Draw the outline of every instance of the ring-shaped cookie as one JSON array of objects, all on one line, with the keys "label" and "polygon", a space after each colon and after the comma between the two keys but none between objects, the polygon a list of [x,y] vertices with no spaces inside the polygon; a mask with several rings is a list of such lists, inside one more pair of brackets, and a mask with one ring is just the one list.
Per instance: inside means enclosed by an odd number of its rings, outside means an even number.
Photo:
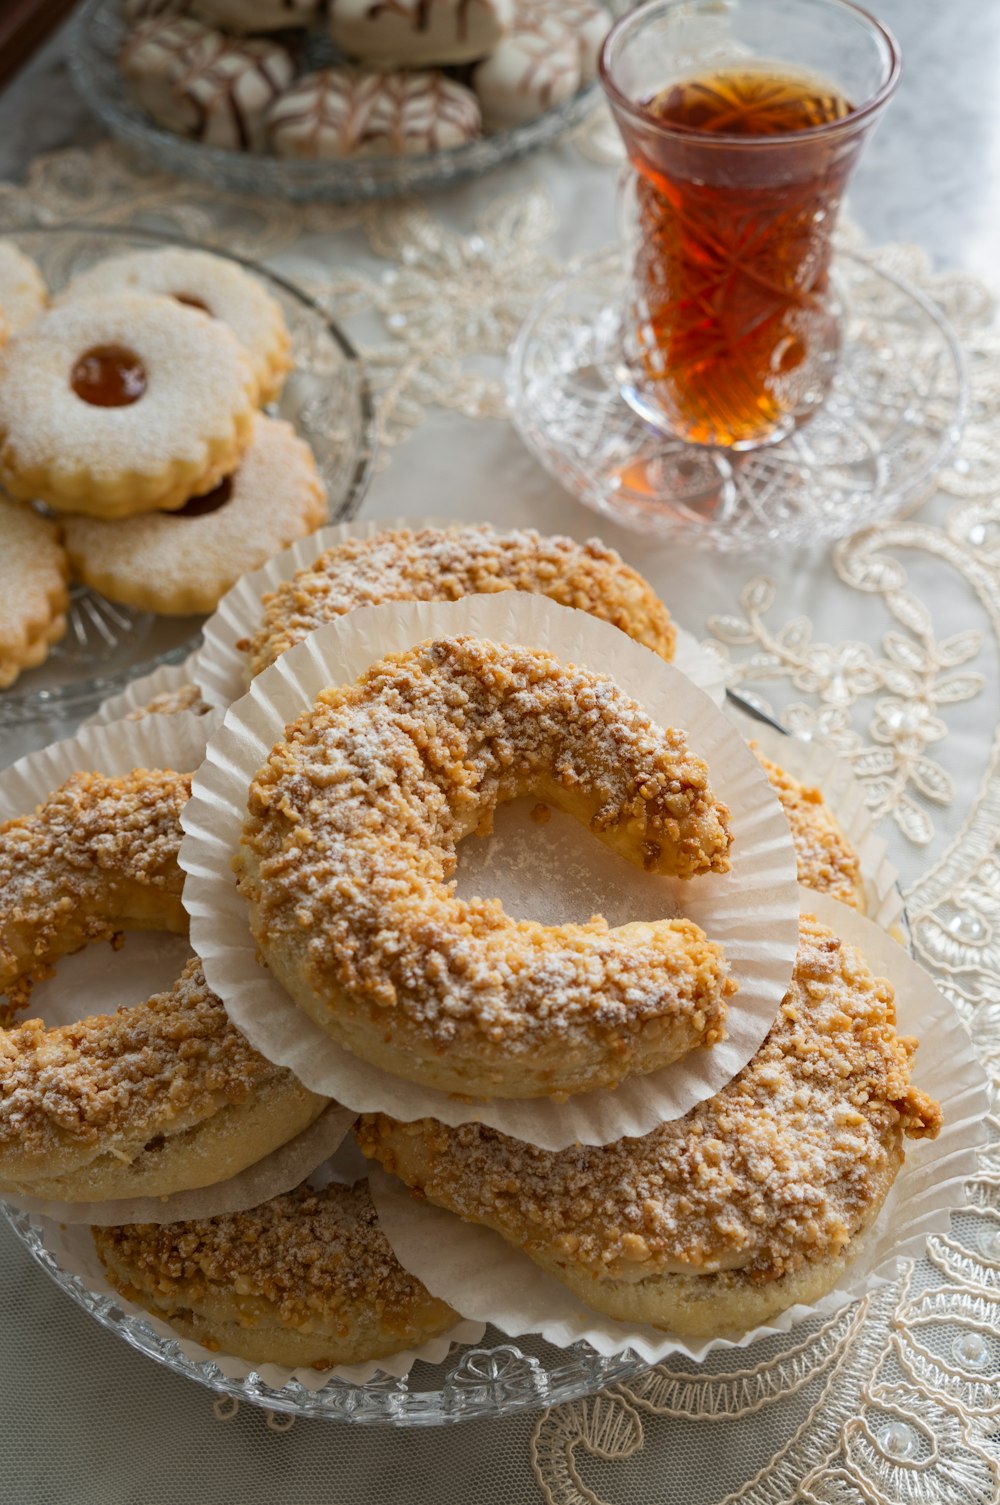
[{"label": "ring-shaped cookie", "polygon": [[120,297],[84,299],[51,310],[9,342],[0,371],[0,479],[14,497],[45,500],[55,509],[114,519],[149,510],[179,508],[193,495],[208,491],[236,466],[251,436],[257,384],[248,358],[234,336],[221,322],[166,298],[126,293]]},{"label": "ring-shaped cookie", "polygon": [[94,1228],[94,1241],[110,1281],[122,1295],[171,1324],[184,1337],[251,1362],[322,1368],[374,1359],[417,1346],[452,1327],[458,1315],[399,1265],[379,1225],[366,1181],[351,1187],[333,1183],[316,1192],[305,1185],[246,1212],[181,1223]]},{"label": "ring-shaped cookie", "polygon": [[595,539],[582,543],[561,535],[545,536],[532,529],[500,531],[485,523],[451,528],[388,529],[368,538],[350,539],[330,549],[264,597],[261,624],[249,642],[250,672],[255,676],[318,626],[359,606],[406,600],[449,601],[468,595],[514,590],[532,592],[606,620],[669,661],[675,653],[676,629],[668,611],[649,584],[614,551]]},{"label": "ring-shaped cookie", "polygon": [[198,497],[176,512],[147,514],[117,521],[69,517],[65,525],[66,546],[75,574],[109,599],[143,610],[172,616],[211,612],[227,589],[241,576],[256,569],[295,540],[315,530],[327,516],[326,493],[310,449],[288,423],[257,414],[251,440],[235,472],[206,497]]},{"label": "ring-shaped cookie", "polygon": [[167,296],[203,311],[228,326],[246,352],[257,376],[260,403],[270,402],[277,397],[292,363],[291,342],[282,308],[253,275],[234,262],[206,251],[172,247],[111,256],[73,278],[56,300],[59,305],[85,298],[114,296],[125,293]]},{"label": "ring-shaped cookie", "polygon": [[[0,1031],[0,1193],[72,1202],[136,1196],[163,1196],[223,1180],[259,1160],[306,1128],[326,1106],[326,1100],[306,1090],[293,1075],[262,1058],[231,1023],[221,1002],[207,987],[198,961],[193,957],[171,989],[138,1006],[49,1029],[38,1018]],[[124,927],[186,931],[181,892],[179,810],[188,794],[189,778],[170,771],[137,770],[123,779],[77,775],[34,813],[0,826],[0,976],[13,1003],[22,1003],[32,979],[51,971],[54,959]]]},{"label": "ring-shaped cookie", "polygon": [[896,1035],[893,988],[872,974],[859,952],[804,914],[793,981],[769,1034],[754,1058],[720,1093],[643,1137],[551,1153],[471,1122],[452,1129],[431,1118],[405,1124],[383,1115],[363,1116],[356,1131],[361,1149],[432,1202],[495,1231],[568,1286],[585,1305],[622,1321],[646,1323],[687,1336],[713,1336],[754,1327],[797,1303],[812,1303],[834,1287],[880,1207],[903,1161],[904,1140],[937,1134],[941,1108],[909,1081],[915,1041]]},{"label": "ring-shaped cookie", "polygon": [[491,1097],[533,1097],[613,1086],[631,1072],[650,1072],[722,1037],[727,996],[735,989],[719,947],[688,919],[636,922],[612,930],[600,916],[583,925],[548,926],[509,918],[498,901],[459,899],[450,883],[459,839],[473,831],[488,832],[496,804],[530,792],[572,814],[613,850],[649,871],[686,877],[729,869],[729,811],[713,796],[705,764],[690,751],[682,732],[660,728],[607,677],[561,663],[545,651],[453,637],[425,644],[374,664],[354,686],[327,691],[286,733],[251,786],[242,846],[234,861],[257,943],[268,965],[300,1007],[353,1053],[400,1076],[438,1089]]}]

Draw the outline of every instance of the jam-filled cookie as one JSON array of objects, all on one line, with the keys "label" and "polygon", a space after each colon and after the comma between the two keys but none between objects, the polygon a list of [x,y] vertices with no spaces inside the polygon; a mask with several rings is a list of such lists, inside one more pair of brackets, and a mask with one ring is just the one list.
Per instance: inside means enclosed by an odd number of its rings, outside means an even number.
[{"label": "jam-filled cookie", "polygon": [[248,354],[258,379],[260,402],[268,402],[277,396],[291,364],[291,342],[281,307],[258,280],[233,261],[205,252],[178,247],[136,252],[108,258],[73,279],[57,299],[62,304],[85,298],[111,296],[124,292],[170,296],[182,304],[200,309],[228,326]]},{"label": "jam-filled cookie", "polygon": [[61,638],[66,628],[68,564],[57,526],[30,510],[0,498],[0,689],[10,686],[23,670],[43,663],[51,645]]},{"label": "jam-filled cookie", "polygon": [[0,325],[8,336],[18,332],[34,321],[45,309],[47,302],[47,290],[40,271],[34,262],[9,241],[0,241]]},{"label": "jam-filled cookie", "polygon": [[79,577],[108,598],[138,608],[172,616],[210,612],[234,582],[295,540],[318,528],[326,517],[326,494],[309,447],[287,423],[257,415],[250,444],[237,470],[206,495],[195,497],[179,511],[148,514],[116,522],[70,516],[66,522],[66,541],[72,565]]},{"label": "jam-filled cookie", "polygon": [[125,293],[119,297],[84,299],[51,310],[8,344],[0,376],[0,480],[15,497],[44,500],[55,509],[108,518],[125,517],[155,508],[178,509],[193,495],[206,492],[235,469],[252,433],[257,384],[249,359],[227,326],[200,311],[161,297]]}]

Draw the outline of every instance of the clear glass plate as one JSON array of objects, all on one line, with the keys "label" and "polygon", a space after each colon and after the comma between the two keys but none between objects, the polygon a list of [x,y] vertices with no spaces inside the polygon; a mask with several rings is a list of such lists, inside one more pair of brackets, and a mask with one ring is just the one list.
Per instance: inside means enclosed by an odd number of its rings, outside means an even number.
[{"label": "clear glass plate", "polygon": [[[73,587],[68,630],[41,667],[22,674],[11,688],[0,692],[0,728],[46,731],[45,741],[64,734],[130,679],[167,662],[180,661],[195,645],[203,618],[163,618],[113,604],[83,586]],[[295,365],[278,402],[267,409],[291,422],[310,445],[329,493],[329,522],[350,520],[360,506],[370,478],[374,447],[374,404],[363,365],[349,340],[306,295],[263,267],[241,261],[281,304],[292,336]],[[104,257],[133,250],[188,244],[182,240],[147,232],[90,226],[20,229],[4,236],[37,262],[51,291],[56,292],[73,276]]]},{"label": "clear glass plate", "polygon": [[511,351],[508,373],[509,409],[523,440],[555,479],[589,508],[651,537],[733,553],[777,542],[795,545],[842,537],[912,507],[957,445],[966,416],[967,388],[962,353],[949,323],[928,297],[865,258],[841,250],[835,264],[845,309],[843,348],[831,391],[823,407],[794,433],[770,447],[739,455],[674,440],[643,420],[623,398],[620,309],[624,307],[626,280],[622,255],[614,249],[589,258],[547,290],[527,318]]},{"label": "clear glass plate", "polygon": [[[460,147],[424,154],[335,162],[291,161],[260,153],[245,153],[205,146],[159,128],[133,101],[116,62],[125,31],[118,0],[85,0],[75,15],[68,51],[74,79],[84,99],[114,135],[168,171],[208,181],[234,192],[302,200],[323,199],[344,202],[434,189],[474,177],[554,142],[584,120],[596,102],[598,84],[588,83],[571,99],[531,121],[482,138]],[[327,65],[336,57],[326,40],[311,33],[305,45],[309,69]]]}]

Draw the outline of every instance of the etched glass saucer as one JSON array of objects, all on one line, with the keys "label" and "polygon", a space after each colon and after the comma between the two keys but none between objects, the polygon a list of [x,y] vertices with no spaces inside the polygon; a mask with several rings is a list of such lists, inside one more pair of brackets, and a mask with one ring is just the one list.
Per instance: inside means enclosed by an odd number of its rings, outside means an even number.
[{"label": "etched glass saucer", "polygon": [[834,539],[894,515],[914,503],[959,442],[966,412],[966,383],[961,350],[947,320],[927,297],[862,257],[842,250],[836,264],[845,308],[844,340],[840,362],[827,403],[800,429],[774,446],[739,455],[688,445],[651,427],[627,404],[620,391],[620,310],[625,300],[625,271],[618,250],[593,256],[546,291],[525,322],[511,351],[507,387],[512,417],[526,445],[561,484],[594,511],[656,538],[736,552],[779,541],[791,545]]},{"label": "etched glass saucer", "polygon": [[[131,678],[187,656],[197,639],[203,618],[155,616],[112,603],[82,586],[73,586],[67,631],[41,667],[24,672],[12,687],[0,692],[0,729],[17,727],[52,740],[64,735]],[[289,421],[310,444],[328,492],[328,521],[347,521],[358,510],[370,477],[374,445],[374,406],[364,368],[349,340],[307,296],[263,267],[230,256],[254,274],[281,305],[292,337],[294,365],[278,403],[268,410]],[[75,275],[104,257],[136,250],[190,244],[179,239],[132,229],[69,226],[21,228],[3,235],[37,262],[49,288],[54,294]]]}]

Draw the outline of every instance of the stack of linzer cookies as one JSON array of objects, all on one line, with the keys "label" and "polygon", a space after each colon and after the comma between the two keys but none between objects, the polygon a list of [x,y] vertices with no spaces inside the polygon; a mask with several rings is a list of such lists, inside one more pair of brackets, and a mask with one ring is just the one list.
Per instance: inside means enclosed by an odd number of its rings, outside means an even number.
[{"label": "stack of linzer cookies", "polygon": [[[926,974],[864,913],[866,886],[856,850],[823,795],[767,760],[673,658],[698,666],[655,591],[609,547],[525,531],[415,525],[319,533],[234,586],[183,681],[119,721],[25,760],[0,779],[0,797],[35,805],[0,827],[0,981],[8,1011],[0,1042],[0,1194],[79,1232],[119,1295],[208,1349],[258,1365],[328,1368],[415,1350],[463,1318],[656,1356],[682,1343],[735,1337],[869,1275],[935,1196],[934,1160],[951,1133],[949,1076],[968,1041]],[[140,929],[190,934],[192,954],[171,988],[134,1007],[59,1024],[22,1021],[33,990],[72,951]],[[524,861],[494,859],[495,887],[463,877],[464,856],[517,809]],[[600,913],[553,892],[545,921],[523,913],[584,867]],[[918,1081],[945,1096],[945,1112],[911,1080],[915,1022],[924,1041]],[[516,1261],[517,1280],[492,1282],[493,1261]],[[905,1166],[906,1141],[925,1140]]]},{"label": "stack of linzer cookies", "polygon": [[[137,103],[162,127],[215,148],[271,153],[284,158],[335,160],[360,157],[422,154],[463,145],[483,135],[527,122],[572,98],[595,74],[598,49],[612,19],[604,8],[586,0],[327,0],[124,0],[125,33],[119,64]],[[300,65],[305,35],[323,27],[344,62],[304,72]]]}]

